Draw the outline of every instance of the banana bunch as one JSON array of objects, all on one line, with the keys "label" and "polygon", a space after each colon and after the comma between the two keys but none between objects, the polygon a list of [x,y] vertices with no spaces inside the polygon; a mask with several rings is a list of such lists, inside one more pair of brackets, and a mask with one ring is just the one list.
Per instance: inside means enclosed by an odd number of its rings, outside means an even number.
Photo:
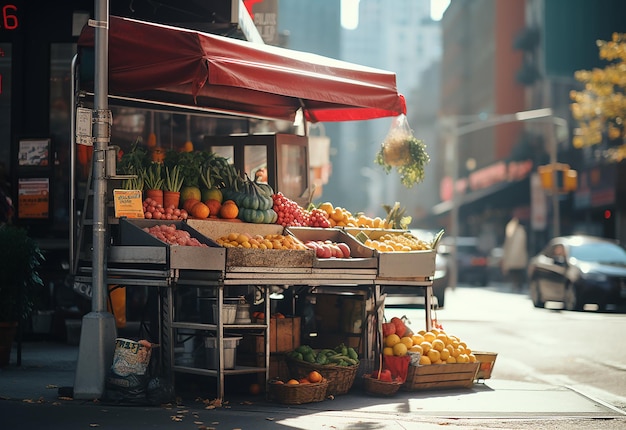
[{"label": "banana bunch", "polygon": [[270,224],[275,223],[278,217],[277,213],[273,209],[273,200],[272,196],[274,192],[271,186],[265,183],[259,183],[250,179],[246,173],[246,178],[240,186],[232,199],[236,202],[239,208],[239,218],[245,222],[261,224]]}]

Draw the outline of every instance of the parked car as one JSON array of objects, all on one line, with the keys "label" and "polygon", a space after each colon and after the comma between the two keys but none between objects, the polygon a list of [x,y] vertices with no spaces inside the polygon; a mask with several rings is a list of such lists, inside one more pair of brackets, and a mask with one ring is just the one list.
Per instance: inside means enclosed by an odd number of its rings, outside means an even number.
[{"label": "parked car", "polygon": [[475,284],[485,286],[489,285],[489,274],[488,257],[487,253],[480,250],[478,246],[479,241],[477,237],[456,237],[455,241],[453,237],[443,237],[439,246],[439,251],[449,259],[453,252],[456,248],[457,274],[457,282],[464,283]]},{"label": "parked car", "polygon": [[597,304],[600,310],[604,310],[610,304],[618,305],[626,302],[626,250],[613,240],[583,235],[573,235],[553,238],[538,254],[530,259],[528,269],[530,297],[535,307],[544,307],[546,302],[551,301],[562,302],[566,310],[583,310],[585,304]]},{"label": "parked car", "polygon": [[[391,287],[386,287],[385,291],[388,297],[385,302],[386,306],[397,306],[416,305],[424,303],[423,294],[424,289],[405,286],[395,286]],[[445,301],[445,291],[449,284],[448,263],[448,257],[439,252],[439,247],[435,256],[435,270],[432,287],[433,295],[439,308],[443,308]],[[436,231],[417,229],[410,229],[411,233],[416,237],[423,240],[432,241],[438,232]]]}]

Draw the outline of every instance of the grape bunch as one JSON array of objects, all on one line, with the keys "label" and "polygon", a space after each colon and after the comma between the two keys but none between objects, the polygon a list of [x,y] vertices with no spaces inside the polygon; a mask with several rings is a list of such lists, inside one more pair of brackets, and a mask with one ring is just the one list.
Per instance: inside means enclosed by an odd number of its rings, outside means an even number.
[{"label": "grape bunch", "polygon": [[283,195],[280,191],[272,195],[273,203],[273,210],[277,213],[278,217],[276,223],[284,227],[295,226],[306,226],[306,212],[302,207],[292,200]]}]

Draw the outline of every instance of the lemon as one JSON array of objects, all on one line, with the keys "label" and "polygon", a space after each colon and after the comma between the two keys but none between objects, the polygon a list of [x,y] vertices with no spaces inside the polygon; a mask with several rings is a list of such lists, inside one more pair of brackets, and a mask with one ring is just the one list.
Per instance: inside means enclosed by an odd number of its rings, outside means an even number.
[{"label": "lemon", "polygon": [[421,346],[422,345],[414,345],[408,350],[411,352],[423,354],[423,350]]},{"label": "lemon", "polygon": [[457,363],[456,358],[452,356],[450,356],[446,359],[446,363],[451,364]]},{"label": "lemon", "polygon": [[420,358],[419,363],[421,365],[429,365],[431,364],[431,360],[426,355],[422,355]]},{"label": "lemon", "polygon": [[440,351],[441,360],[442,360],[446,361],[451,355],[449,350],[445,348],[444,349]]},{"label": "lemon", "polygon": [[432,341],[432,348],[436,350],[441,352],[444,348],[445,350],[445,345],[443,341],[440,339],[436,339]]},{"label": "lemon", "polygon": [[422,343],[425,339],[424,338],[421,334],[414,334],[412,337],[413,345],[418,345]]},{"label": "lemon", "polygon": [[400,337],[396,334],[389,334],[385,339],[385,346],[389,347],[393,347],[395,345],[400,342]]},{"label": "lemon", "polygon": [[413,341],[411,337],[406,336],[401,338],[400,337],[400,342],[406,345],[407,349],[412,347],[413,345]]},{"label": "lemon", "polygon": [[432,350],[432,345],[430,342],[426,341],[425,341],[420,344],[420,345],[422,348],[424,353],[427,353],[431,348]]},{"label": "lemon", "polygon": [[383,355],[388,356],[393,356],[393,348],[389,347],[385,347],[383,350]]},{"label": "lemon", "polygon": [[476,356],[474,354],[470,353],[469,355],[468,353],[469,362],[471,363],[475,363],[477,360]]},{"label": "lemon", "polygon": [[424,332],[423,336],[426,341],[431,342],[436,338],[436,335],[430,331],[429,331],[425,333]]},{"label": "lemon", "polygon": [[393,347],[393,355],[398,356],[402,356],[406,355],[408,350],[406,345],[401,342],[397,342]]},{"label": "lemon", "polygon": [[426,353],[432,364],[433,363],[434,363],[441,359],[441,356],[439,351],[435,349],[431,349]]}]

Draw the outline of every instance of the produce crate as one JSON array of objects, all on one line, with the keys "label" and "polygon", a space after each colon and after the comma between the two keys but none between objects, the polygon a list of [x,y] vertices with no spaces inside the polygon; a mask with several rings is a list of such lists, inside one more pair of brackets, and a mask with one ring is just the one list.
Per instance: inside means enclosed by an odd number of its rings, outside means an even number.
[{"label": "produce crate", "polygon": [[337,243],[342,242],[348,245],[350,249],[351,258],[315,258],[313,262],[313,267],[326,268],[348,268],[352,269],[359,268],[377,268],[378,262],[373,249],[367,247],[343,230],[335,228],[293,227],[288,227],[287,232],[291,234],[304,243],[310,240],[329,240]]},{"label": "produce crate", "polygon": [[[163,264],[175,269],[224,270],[225,258],[226,254],[224,249],[211,239],[205,236],[183,221],[134,219],[129,219],[122,217],[119,221],[119,236],[116,241],[117,255],[121,255],[127,262]],[[175,225],[177,229],[187,230],[191,236],[208,247],[186,246],[176,246],[165,243],[142,229],[158,225],[171,225]]]},{"label": "produce crate", "polygon": [[[225,248],[226,253],[225,264],[227,272],[232,267],[267,267],[280,268],[289,267],[294,268],[301,267],[312,268],[315,254],[313,250],[264,250],[244,248]],[[189,219],[188,224],[202,234],[214,241],[219,238],[233,232],[265,236],[269,234],[288,234],[282,226],[275,224],[269,224],[239,223],[210,220]]]},{"label": "produce crate", "polygon": [[[434,278],[436,250],[432,250],[401,252],[380,252],[373,249],[378,261],[378,279],[400,279],[404,278],[416,280],[414,278]],[[398,230],[373,229],[357,229],[352,228],[345,229],[346,233],[356,237],[361,231],[372,239],[377,239],[388,232],[398,233]]]},{"label": "produce crate", "polygon": [[403,390],[410,391],[436,389],[461,388],[469,388],[473,385],[480,363],[474,363],[441,364],[417,366],[409,366],[407,378],[402,387]]},{"label": "produce crate", "polygon": [[497,353],[492,352],[474,351],[472,352],[476,357],[479,363],[479,369],[476,375],[476,379],[490,379],[495,363],[497,357]]},{"label": "produce crate", "polygon": [[[287,317],[283,318],[270,318],[269,337],[270,353],[282,353],[291,351],[300,346],[301,340],[301,317]],[[256,334],[245,337],[245,342],[244,349],[249,352],[264,354],[265,350],[265,340],[263,334]],[[264,321],[257,320],[260,324]]]}]

